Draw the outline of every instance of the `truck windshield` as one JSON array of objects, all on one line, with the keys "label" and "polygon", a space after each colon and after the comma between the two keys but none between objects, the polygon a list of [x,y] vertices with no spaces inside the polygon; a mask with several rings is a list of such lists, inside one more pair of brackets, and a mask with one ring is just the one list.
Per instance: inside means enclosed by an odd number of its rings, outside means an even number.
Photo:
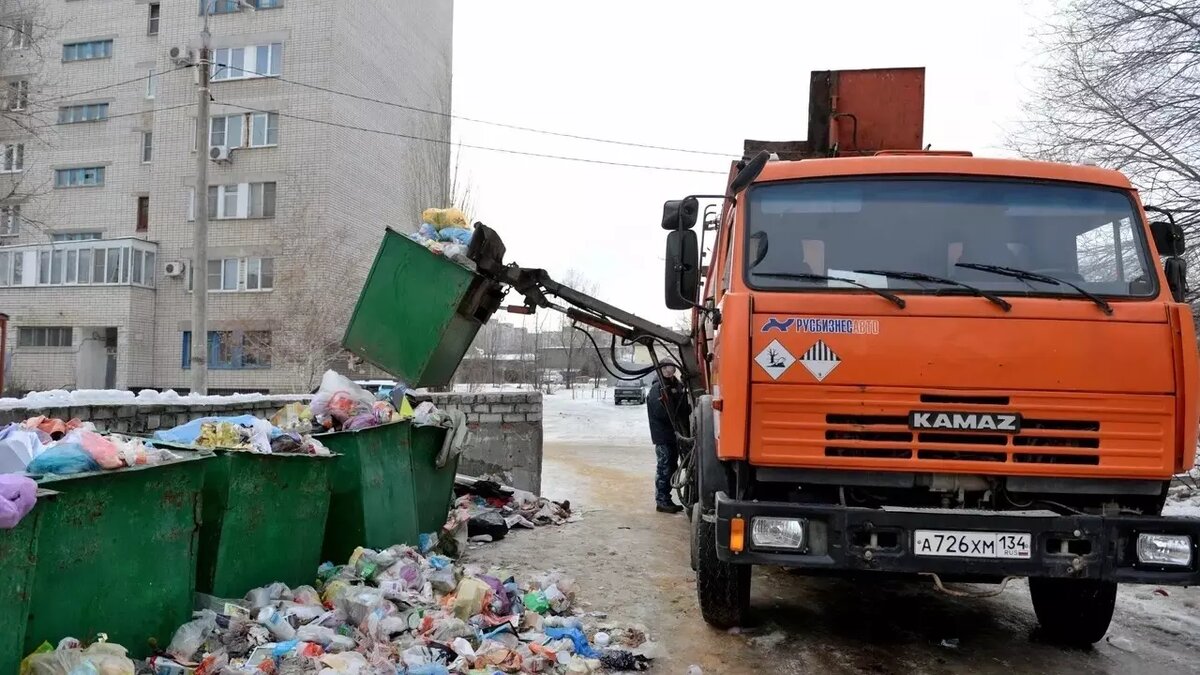
[{"label": "truck windshield", "polygon": [[[845,279],[876,288],[945,293],[968,292],[965,288],[868,273],[874,269],[946,277],[990,293],[1017,295],[1058,295],[1079,297],[1079,291],[1063,283],[999,274],[982,268],[997,266],[1038,273],[1070,283],[1096,296],[1143,297],[1156,295],[1157,287],[1143,231],[1128,195],[1119,190],[1042,182],[923,178],[919,179],[815,180],[761,184],[750,189],[745,261],[747,284],[756,289],[788,290],[843,289],[862,293]],[[840,277],[843,281],[822,279],[817,276]]]}]

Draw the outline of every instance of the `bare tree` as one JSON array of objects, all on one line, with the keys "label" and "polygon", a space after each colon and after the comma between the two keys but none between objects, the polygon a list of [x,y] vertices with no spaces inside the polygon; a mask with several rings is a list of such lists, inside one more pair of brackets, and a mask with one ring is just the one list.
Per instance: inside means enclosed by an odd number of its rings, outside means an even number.
[{"label": "bare tree", "polygon": [[1145,201],[1174,211],[1192,244],[1200,237],[1200,112],[1200,0],[1064,0],[1041,36],[1046,51],[1037,91],[1025,106],[1025,120],[1012,134],[1009,145],[1025,156],[1063,162],[1089,161],[1125,172],[1142,192]]},{"label": "bare tree", "polygon": [[[580,351],[590,347],[587,337],[580,330],[576,330],[573,322],[564,315],[561,315],[555,335],[554,346],[562,350],[565,360],[564,382],[574,396],[574,381],[580,361]],[[568,269],[564,275],[562,283],[567,286],[588,295],[595,295],[596,289],[596,283],[589,280],[579,271],[575,269]]]}]

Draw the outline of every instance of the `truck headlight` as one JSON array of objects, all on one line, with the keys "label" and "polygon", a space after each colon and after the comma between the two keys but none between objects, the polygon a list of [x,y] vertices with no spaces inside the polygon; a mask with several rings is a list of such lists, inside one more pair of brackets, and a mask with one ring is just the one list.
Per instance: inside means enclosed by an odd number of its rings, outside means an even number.
[{"label": "truck headlight", "polygon": [[801,548],[804,543],[804,536],[805,522],[800,519],[768,517],[754,517],[752,523],[751,539],[754,546],[762,548],[797,549]]},{"label": "truck headlight", "polygon": [[1191,538],[1187,535],[1178,535],[1147,533],[1140,533],[1137,540],[1137,556],[1140,563],[1179,566],[1189,566],[1192,559],[1192,545]]}]

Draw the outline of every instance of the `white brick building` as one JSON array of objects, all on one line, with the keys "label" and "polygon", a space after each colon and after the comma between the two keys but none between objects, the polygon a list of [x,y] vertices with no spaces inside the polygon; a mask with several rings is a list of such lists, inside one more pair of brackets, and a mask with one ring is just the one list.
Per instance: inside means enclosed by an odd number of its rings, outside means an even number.
[{"label": "white brick building", "polygon": [[[328,90],[450,113],[453,0],[253,0],[261,9],[217,13],[210,18],[215,60],[233,67],[214,72],[211,143],[233,147],[232,161],[209,164],[211,220],[209,282],[210,389],[292,391],[309,386],[310,355],[339,337],[386,225],[408,230],[423,209],[445,193],[449,146],[350,129],[356,127],[449,141],[450,118],[372,103]],[[18,180],[20,188],[7,203],[20,206],[20,222],[9,228],[11,211],[0,205],[0,311],[9,315],[9,388],[188,388],[185,349],[190,323],[191,196],[195,178],[195,69],[178,67],[169,55],[172,47],[198,48],[202,23],[198,0],[0,0],[8,17],[32,16],[37,26],[31,46],[8,43],[0,63],[10,107],[24,107],[0,128],[0,144],[20,145],[20,160],[0,154],[0,169],[21,169],[0,179]],[[11,122],[18,113],[42,126],[34,134]],[[118,86],[153,70],[155,77]],[[230,0],[208,0],[223,11]],[[181,261],[184,274],[166,273]]]}]

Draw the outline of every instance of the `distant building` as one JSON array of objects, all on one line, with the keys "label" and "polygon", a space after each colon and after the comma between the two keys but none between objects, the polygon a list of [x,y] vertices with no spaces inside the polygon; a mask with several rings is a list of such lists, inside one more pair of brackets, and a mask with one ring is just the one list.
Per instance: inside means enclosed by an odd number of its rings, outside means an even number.
[{"label": "distant building", "polygon": [[[209,291],[210,391],[307,391],[335,348],[386,225],[409,229],[422,209],[446,197],[449,145],[411,141],[362,129],[449,141],[453,0],[248,0],[258,11],[243,10],[233,0],[210,0],[214,56],[212,118],[205,147],[195,148],[195,71],[186,64],[198,46],[202,22],[198,2],[0,0],[10,26],[30,27],[29,35],[6,35],[0,56],[5,118],[0,127],[0,187],[0,227],[0,311],[10,314],[11,385],[22,388],[188,388],[192,281]],[[212,147],[220,160],[209,164],[210,243],[207,270],[190,270],[196,154]],[[443,114],[424,114],[332,92],[396,102]]]}]

